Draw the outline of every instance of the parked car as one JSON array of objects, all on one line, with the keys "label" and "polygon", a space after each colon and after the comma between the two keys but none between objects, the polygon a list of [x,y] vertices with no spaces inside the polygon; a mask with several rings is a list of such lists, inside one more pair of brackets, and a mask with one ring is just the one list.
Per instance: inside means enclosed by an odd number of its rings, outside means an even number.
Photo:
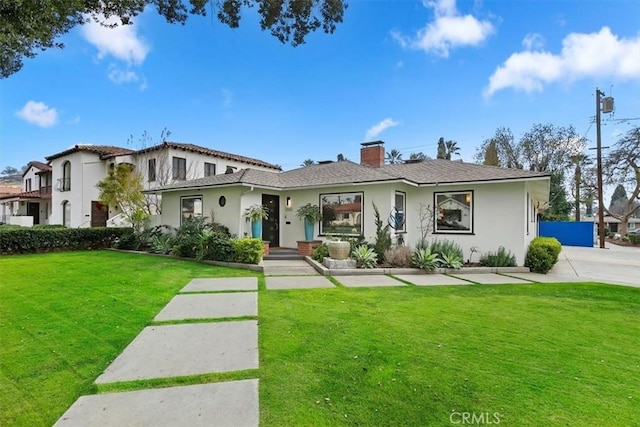
[{"label": "parked car", "polygon": [[632,230],[627,233],[628,234],[640,235],[640,228],[638,229]]}]

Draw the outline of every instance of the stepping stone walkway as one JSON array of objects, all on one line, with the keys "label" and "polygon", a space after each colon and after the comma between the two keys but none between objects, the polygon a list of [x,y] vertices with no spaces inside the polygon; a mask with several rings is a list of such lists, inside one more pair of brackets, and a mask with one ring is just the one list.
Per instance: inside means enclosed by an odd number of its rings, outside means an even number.
[{"label": "stepping stone walkway", "polygon": [[[194,279],[180,292],[201,292],[176,295],[156,317],[154,321],[187,321],[204,318],[204,322],[147,326],[94,382],[100,384],[255,369],[259,366],[257,320],[240,320],[210,321],[217,318],[257,317],[257,277],[243,278]],[[259,421],[258,402],[258,379],[245,380],[100,394],[80,397],[57,422],[55,426],[111,426],[134,425],[173,426],[257,426]]]},{"label": "stepping stone walkway", "polygon": [[395,277],[418,286],[450,285],[469,285],[473,283],[461,279],[464,275],[460,275],[461,278],[452,277],[444,274],[417,274],[413,275],[396,275]]}]

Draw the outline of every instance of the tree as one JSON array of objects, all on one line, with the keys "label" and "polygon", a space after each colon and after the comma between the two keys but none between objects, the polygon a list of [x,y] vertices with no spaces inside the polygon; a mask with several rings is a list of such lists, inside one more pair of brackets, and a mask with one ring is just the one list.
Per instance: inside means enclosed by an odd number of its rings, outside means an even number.
[{"label": "tree", "polygon": [[528,170],[540,172],[546,172],[565,171],[571,163],[571,158],[582,153],[585,147],[585,138],[578,135],[573,126],[565,127],[557,127],[552,124],[534,124],[533,128],[523,135],[519,143],[522,155],[522,163]]},{"label": "tree", "polygon": [[567,221],[572,208],[571,203],[567,200],[567,196],[564,184],[564,174],[561,172],[555,172],[551,174],[550,186],[549,207],[541,214],[541,219],[547,221]]},{"label": "tree", "polygon": [[337,160],[338,162],[343,161],[347,161],[348,159],[341,153],[340,152],[337,156]]},{"label": "tree", "polygon": [[420,161],[428,160],[430,158],[422,152],[414,152],[409,155],[409,160]]},{"label": "tree", "polygon": [[14,167],[8,166],[6,166],[0,173],[0,175],[8,176],[12,176],[17,175],[20,173],[19,170]]},{"label": "tree", "polygon": [[99,198],[102,203],[108,206],[113,207],[118,206],[125,217],[132,225],[135,230],[139,230],[143,227],[144,220],[148,217],[148,213],[145,208],[145,198],[142,192],[143,188],[142,179],[142,175],[134,171],[134,166],[127,163],[119,163],[109,170],[108,176],[98,183],[96,186],[99,190]]},{"label": "tree", "polygon": [[498,158],[498,162],[497,166],[508,168],[515,168],[522,169],[520,146],[516,143],[513,135],[510,129],[505,127],[501,127],[496,129],[494,136],[484,141],[480,148],[477,151],[475,157],[477,163],[482,163],[490,146],[494,147]]},{"label": "tree", "polygon": [[[608,210],[612,211],[616,211],[620,207],[624,207],[624,206],[628,200],[628,196],[627,195],[626,190],[622,184],[618,184],[615,189],[612,195]],[[620,212],[615,212],[618,213]]]},{"label": "tree", "polygon": [[484,152],[484,159],[483,164],[490,166],[499,166],[500,164],[498,157],[498,153],[496,147],[496,143],[494,140],[490,140]]},{"label": "tree", "polygon": [[440,137],[438,141],[437,155],[437,159],[445,159],[446,157],[446,149],[445,142],[443,137]]},{"label": "tree", "polygon": [[627,187],[632,190],[626,194],[630,194],[626,202],[623,206],[623,212],[618,214],[606,209],[605,210],[608,214],[620,220],[620,234],[624,236],[627,232],[628,219],[640,211],[640,127],[634,127],[618,140],[604,163],[604,174],[608,184],[618,183],[624,187],[626,192]]},{"label": "tree", "polygon": [[449,140],[445,142],[445,149],[446,151],[445,156],[446,160],[451,160],[453,154],[454,155],[460,155],[460,149],[457,145],[457,142],[450,140]]},{"label": "tree", "polygon": [[392,150],[386,153],[386,161],[388,164],[392,164],[401,163],[402,161],[402,154],[396,149],[392,149]]},{"label": "tree", "polygon": [[300,166],[304,167],[314,165],[315,163],[315,161],[311,159],[307,159],[303,161],[303,162]]},{"label": "tree", "polygon": [[123,0],[101,1],[96,0],[10,1],[2,0],[0,4],[0,74],[4,79],[23,67],[23,58],[34,58],[37,52],[54,47],[63,48],[63,44],[55,39],[69,31],[75,26],[84,24],[92,20],[106,26],[128,25],[132,23],[132,19],[150,5],[169,23],[185,23],[190,15],[206,16],[208,7],[216,11],[216,20],[233,28],[238,28],[244,10],[257,6],[262,31],[267,30],[282,43],[290,42],[292,46],[303,44],[307,35],[321,28],[326,33],[334,33],[337,24],[342,22],[347,5],[344,0],[308,0],[286,1],[246,0]]},{"label": "tree", "polygon": [[580,205],[586,201],[581,196],[583,188],[588,198],[592,198],[592,194],[589,190],[590,184],[584,180],[582,172],[583,168],[592,164],[592,160],[587,156],[583,154],[579,154],[572,156],[571,160],[575,165],[572,190],[573,190],[575,217],[576,222],[580,221],[581,210]]}]

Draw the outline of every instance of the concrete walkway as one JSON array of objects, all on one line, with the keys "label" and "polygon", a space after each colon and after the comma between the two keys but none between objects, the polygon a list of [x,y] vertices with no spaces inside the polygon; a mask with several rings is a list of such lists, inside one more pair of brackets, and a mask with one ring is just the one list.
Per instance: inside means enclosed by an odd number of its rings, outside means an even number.
[{"label": "concrete walkway", "polygon": [[[256,320],[227,320],[231,318],[257,317],[257,278],[248,278],[193,279],[181,292],[200,292],[177,294],[156,317],[155,321],[170,322],[204,320],[196,323],[161,324],[146,327],[124,350],[96,380],[95,384],[101,384],[256,369],[258,368],[258,326]],[[257,426],[259,422],[258,401],[258,379],[245,380],[100,394],[80,397],[54,425],[59,426],[231,426],[236,427]]]}]

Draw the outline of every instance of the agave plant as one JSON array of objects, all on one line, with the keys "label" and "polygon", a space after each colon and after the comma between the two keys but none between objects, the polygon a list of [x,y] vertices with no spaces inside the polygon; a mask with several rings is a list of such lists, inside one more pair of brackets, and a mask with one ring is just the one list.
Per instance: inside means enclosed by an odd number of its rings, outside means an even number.
[{"label": "agave plant", "polygon": [[426,271],[434,271],[442,261],[442,260],[437,253],[432,253],[429,248],[422,248],[415,251],[412,257],[412,262],[415,267],[422,269]]},{"label": "agave plant", "polygon": [[463,264],[463,259],[458,252],[452,251],[450,252],[446,252],[441,254],[441,265],[446,268],[457,269],[461,268]]},{"label": "agave plant", "polygon": [[377,255],[374,250],[365,245],[361,245],[354,248],[351,254],[351,258],[355,260],[359,268],[374,268],[377,264]]}]

